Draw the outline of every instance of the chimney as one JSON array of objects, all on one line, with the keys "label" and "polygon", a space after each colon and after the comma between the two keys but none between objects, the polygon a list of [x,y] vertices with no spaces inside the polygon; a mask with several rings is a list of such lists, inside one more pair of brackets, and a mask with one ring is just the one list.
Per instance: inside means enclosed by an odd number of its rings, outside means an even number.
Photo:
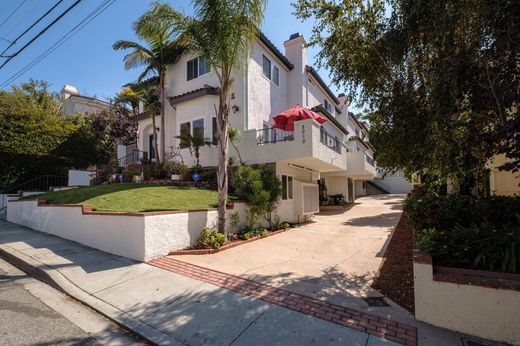
[{"label": "chimney", "polygon": [[304,70],[307,63],[307,43],[303,36],[298,33],[293,33],[288,40],[284,42],[285,51],[285,55],[288,60],[294,65],[296,70]]},{"label": "chimney", "polygon": [[306,94],[305,86],[307,59],[307,43],[303,36],[298,33],[290,35],[289,40],[284,42],[285,53],[285,57],[294,65],[294,69],[289,72],[288,76],[289,80],[288,81],[291,88],[289,88],[289,102],[291,106],[299,104],[300,105],[307,106],[304,95]]}]

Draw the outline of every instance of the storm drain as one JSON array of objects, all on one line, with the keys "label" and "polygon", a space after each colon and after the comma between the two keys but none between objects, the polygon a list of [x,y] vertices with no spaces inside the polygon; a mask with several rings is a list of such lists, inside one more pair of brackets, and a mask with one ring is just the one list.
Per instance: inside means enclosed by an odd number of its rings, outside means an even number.
[{"label": "storm drain", "polygon": [[386,302],[384,298],[385,297],[366,297],[362,299],[365,300],[368,304],[370,306],[382,307],[386,307],[389,306]]},{"label": "storm drain", "polygon": [[464,346],[506,346],[506,344],[498,343],[478,338],[472,337],[463,337],[462,340]]}]

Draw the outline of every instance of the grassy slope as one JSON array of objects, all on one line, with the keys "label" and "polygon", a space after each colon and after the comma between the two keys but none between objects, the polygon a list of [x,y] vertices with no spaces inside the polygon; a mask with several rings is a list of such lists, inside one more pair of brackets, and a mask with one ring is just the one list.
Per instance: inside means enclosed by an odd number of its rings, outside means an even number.
[{"label": "grassy slope", "polygon": [[101,185],[89,187],[84,187],[34,196],[31,198],[45,199],[51,204],[91,204],[95,210],[107,211],[145,212],[154,211],[198,209],[211,208],[216,207],[217,201],[217,192],[203,189],[139,184],[114,184],[112,185]]}]

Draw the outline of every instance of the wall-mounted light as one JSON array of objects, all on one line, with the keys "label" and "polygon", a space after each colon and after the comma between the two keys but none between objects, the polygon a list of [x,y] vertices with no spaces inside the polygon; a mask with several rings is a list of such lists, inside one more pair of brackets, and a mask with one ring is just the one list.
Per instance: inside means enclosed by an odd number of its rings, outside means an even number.
[{"label": "wall-mounted light", "polygon": [[233,113],[237,113],[239,111],[239,107],[237,105],[233,105],[232,108]]},{"label": "wall-mounted light", "polygon": [[156,127],[156,131],[159,132],[160,130],[160,128],[158,127]]}]

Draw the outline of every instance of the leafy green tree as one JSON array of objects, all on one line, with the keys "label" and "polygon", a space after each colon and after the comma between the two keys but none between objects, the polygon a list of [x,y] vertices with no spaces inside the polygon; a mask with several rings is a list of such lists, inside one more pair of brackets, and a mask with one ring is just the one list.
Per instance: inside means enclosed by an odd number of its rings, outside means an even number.
[{"label": "leafy green tree", "polygon": [[334,83],[345,87],[369,107],[370,138],[376,149],[378,165],[389,170],[403,169],[409,173],[418,171],[444,179],[451,176],[465,182],[482,173],[488,159],[498,153],[505,153],[510,160],[507,169],[520,170],[520,122],[518,114],[520,63],[520,7],[512,0],[455,0],[441,1],[419,0],[386,0],[356,1],[298,0],[295,6],[297,15],[303,19],[316,18],[311,43],[321,46],[320,64],[329,66]]},{"label": "leafy green tree", "polygon": [[130,69],[144,67],[144,70],[138,78],[138,82],[143,81],[151,75],[158,76],[158,84],[156,90],[157,94],[157,98],[160,104],[158,110],[160,114],[161,128],[161,147],[159,152],[157,142],[157,132],[155,122],[155,114],[152,115],[154,143],[157,163],[161,163],[165,150],[165,77],[168,64],[175,64],[186,50],[174,37],[172,18],[164,14],[170,9],[169,5],[158,3],[154,3],[149,11],[140,17],[134,24],[134,30],[139,39],[145,43],[145,45],[136,42],[121,40],[114,43],[113,48],[116,50],[132,50],[124,58],[125,68]]},{"label": "leafy green tree", "polygon": [[229,138],[228,134],[233,78],[233,73],[244,71],[249,59],[262,21],[266,0],[193,0],[194,17],[187,16],[170,8],[170,15],[182,41],[194,54],[204,57],[219,80],[219,102],[217,112],[218,172],[217,182],[218,188],[218,231],[227,234],[226,227],[226,203],[228,191],[228,152]]},{"label": "leafy green tree", "polygon": [[62,105],[58,94],[48,91],[48,84],[42,81],[31,80],[18,86],[14,86],[8,91],[0,91],[0,189],[10,187],[16,183],[46,174],[59,175],[64,174],[65,158],[56,153],[56,149],[76,130],[77,126],[64,120],[61,114]]}]

